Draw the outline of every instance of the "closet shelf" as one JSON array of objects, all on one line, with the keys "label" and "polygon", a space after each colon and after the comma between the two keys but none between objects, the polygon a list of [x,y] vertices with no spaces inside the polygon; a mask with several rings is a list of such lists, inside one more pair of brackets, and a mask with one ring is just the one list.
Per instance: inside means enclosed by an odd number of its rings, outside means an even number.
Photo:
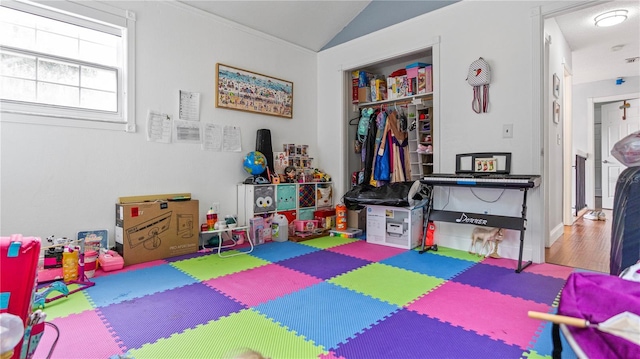
[{"label": "closet shelf", "polygon": [[[385,104],[391,104],[396,105],[412,103],[417,104],[422,104],[423,99],[429,101],[427,102],[432,102],[433,96],[433,92],[428,93],[413,95],[395,99],[370,102],[360,103],[357,104],[357,107],[361,108],[363,107],[367,107]],[[424,105],[430,106],[428,103]]]}]

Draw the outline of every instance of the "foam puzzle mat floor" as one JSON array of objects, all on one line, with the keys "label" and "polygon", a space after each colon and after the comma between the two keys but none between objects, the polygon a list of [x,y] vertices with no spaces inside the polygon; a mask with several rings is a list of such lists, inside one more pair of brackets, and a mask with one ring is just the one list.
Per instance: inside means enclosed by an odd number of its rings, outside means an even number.
[{"label": "foam puzzle mat floor", "polygon": [[[46,304],[47,319],[59,329],[60,334],[51,358],[109,358],[117,354],[133,358],[221,358],[239,348],[250,348],[272,359],[330,358],[551,358],[551,324],[528,318],[528,310],[555,313],[558,297],[568,276],[577,269],[549,264],[534,264],[520,273],[514,273],[518,262],[508,259],[481,258],[463,251],[446,248],[419,254],[417,250],[404,250],[372,244],[357,238],[324,237],[301,242],[272,242],[256,247],[252,254],[223,258],[212,252],[202,252],[127,267],[119,272],[101,273],[94,278],[95,286]],[[46,358],[56,338],[56,331],[47,326],[34,358]],[[564,343],[563,357],[576,357]]]}]

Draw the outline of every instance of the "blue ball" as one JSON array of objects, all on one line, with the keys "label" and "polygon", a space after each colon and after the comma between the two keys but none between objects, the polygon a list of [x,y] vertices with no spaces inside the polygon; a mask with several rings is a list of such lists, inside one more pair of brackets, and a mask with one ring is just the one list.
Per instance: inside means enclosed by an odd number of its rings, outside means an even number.
[{"label": "blue ball", "polygon": [[243,165],[245,171],[251,175],[256,176],[262,174],[266,170],[267,164],[267,160],[265,156],[261,152],[257,151],[252,151],[247,154],[244,158]]}]

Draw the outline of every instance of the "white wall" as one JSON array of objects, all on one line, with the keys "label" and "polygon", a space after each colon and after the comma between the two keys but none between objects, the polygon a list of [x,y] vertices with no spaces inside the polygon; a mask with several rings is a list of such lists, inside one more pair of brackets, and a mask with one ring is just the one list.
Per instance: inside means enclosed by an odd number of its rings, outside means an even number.
[{"label": "white wall", "polygon": [[[624,78],[625,82],[620,85],[616,85],[615,79],[577,84],[573,85],[573,153],[583,152],[588,154],[586,169],[586,197],[588,208],[595,208],[594,200],[596,184],[596,162],[599,158],[596,153],[600,151],[600,147],[593,144],[594,128],[594,124],[590,118],[588,113],[590,101],[595,102],[599,99],[614,96],[632,94],[640,95],[640,76]],[[599,111],[594,111],[594,118],[600,116]]]},{"label": "white wall", "polygon": [[[439,105],[439,146],[434,150],[441,153],[439,172],[452,173],[455,169],[455,155],[459,153],[493,151],[512,152],[512,174],[539,174],[540,137],[534,133],[533,105],[532,82],[540,79],[532,79],[532,12],[535,2],[505,2],[463,1],[321,52],[318,61],[318,119],[321,124],[318,128],[319,148],[322,158],[343,159],[351,141],[345,136],[346,112],[349,96],[345,89],[343,72],[426,47],[439,37]],[[492,70],[489,113],[476,115],[471,109],[472,89],[465,80],[469,64],[481,56],[488,61]],[[539,262],[544,258],[541,214],[542,199],[540,188],[530,192],[527,233],[524,258]],[[437,240],[440,245],[467,250],[472,227],[441,223],[436,233]],[[472,198],[469,189],[453,189],[447,209],[469,210],[481,209],[487,205]],[[493,214],[516,215],[520,214],[521,192],[508,190],[491,209]],[[519,232],[508,230],[500,254],[512,258],[517,258]],[[339,193],[344,193],[345,173],[342,162],[335,160],[326,166],[333,175]],[[503,124],[513,124],[513,138],[502,139]],[[486,200],[495,199],[500,192],[484,190],[477,193]],[[440,208],[447,202],[442,196],[435,201],[435,208]]]},{"label": "white wall", "polygon": [[[563,211],[563,142],[566,138],[563,127],[564,120],[563,111],[564,102],[563,98],[564,80],[564,67],[571,71],[572,67],[571,50],[554,18],[545,20],[544,32],[551,40],[548,49],[548,71],[546,75],[548,79],[548,97],[545,101],[548,109],[545,113],[545,131],[548,141],[548,170],[545,174],[548,180],[548,200],[545,213],[549,224],[550,231],[549,242],[545,246],[550,247],[564,232]],[[553,123],[553,101],[558,101],[561,106],[559,123]],[[553,93],[553,74],[558,76],[560,84],[560,91],[557,99]]]},{"label": "white wall", "polygon": [[[255,149],[256,130],[263,128],[271,129],[273,151],[279,151],[283,143],[308,144],[310,153],[319,167],[323,166],[316,135],[317,113],[316,54],[190,8],[163,2],[115,2],[111,6],[131,10],[137,14],[137,34],[136,115],[137,133],[131,133],[0,122],[1,154],[1,199],[0,234],[4,236],[14,233],[44,237],[50,235],[75,237],[78,231],[92,229],[109,229],[112,235],[114,226],[114,204],[120,196],[189,192],[200,201],[200,221],[204,221],[205,212],[213,202],[219,202],[222,215],[236,213],[236,185],[248,176],[242,168],[242,159],[245,153]],[[242,153],[203,151],[199,145],[185,144],[162,144],[147,142],[145,135],[145,118],[149,109],[166,112],[177,117],[178,90],[201,92],[201,120],[219,124],[240,126],[242,133]],[[294,119],[289,119],[215,108],[215,65],[219,62],[294,82]]]}]

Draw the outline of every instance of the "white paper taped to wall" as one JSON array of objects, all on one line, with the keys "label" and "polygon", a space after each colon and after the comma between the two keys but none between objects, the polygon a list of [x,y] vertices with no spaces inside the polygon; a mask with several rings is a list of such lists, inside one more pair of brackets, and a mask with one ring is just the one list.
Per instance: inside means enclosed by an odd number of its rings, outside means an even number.
[{"label": "white paper taped to wall", "polygon": [[147,119],[147,141],[154,142],[166,143],[170,143],[171,141],[172,124],[171,117],[167,114],[158,112],[149,109]]}]

